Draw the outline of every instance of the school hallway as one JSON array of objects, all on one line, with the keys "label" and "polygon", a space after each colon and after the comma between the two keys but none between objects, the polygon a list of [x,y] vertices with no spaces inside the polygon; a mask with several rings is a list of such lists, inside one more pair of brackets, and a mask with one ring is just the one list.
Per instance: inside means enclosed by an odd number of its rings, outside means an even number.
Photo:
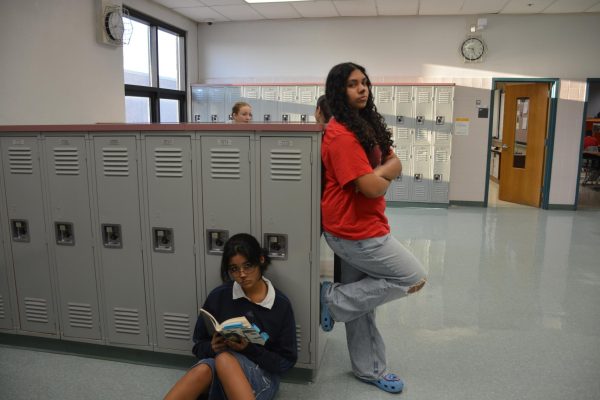
[{"label": "school hallway", "polygon": [[[344,325],[339,322],[329,334],[321,367],[313,382],[302,382],[293,377],[282,383],[277,399],[420,399],[503,400],[507,399],[548,400],[558,399],[598,400],[600,393],[600,210],[550,211],[533,208],[495,208],[451,207],[447,209],[417,208],[388,208],[387,212],[394,235],[422,261],[428,274],[428,283],[420,293],[380,307],[377,312],[378,323],[386,342],[389,371],[398,373],[405,380],[405,391],[399,395],[392,395],[352,378],[346,345]],[[156,366],[44,351],[11,343],[3,333],[0,342],[0,399],[15,400],[28,399],[160,399],[185,371],[181,368]]]}]

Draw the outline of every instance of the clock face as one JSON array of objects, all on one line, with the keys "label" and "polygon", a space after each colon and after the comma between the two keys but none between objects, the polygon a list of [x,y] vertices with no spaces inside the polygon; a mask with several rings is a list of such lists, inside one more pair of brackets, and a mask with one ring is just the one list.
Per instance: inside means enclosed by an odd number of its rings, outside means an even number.
[{"label": "clock face", "polygon": [[120,13],[115,11],[113,11],[106,14],[105,19],[105,27],[107,35],[113,40],[118,41],[123,39],[124,30],[124,26],[122,17]]},{"label": "clock face", "polygon": [[485,51],[485,44],[481,39],[472,37],[464,40],[460,48],[461,55],[465,58],[465,60],[471,61],[475,61],[481,59]]}]

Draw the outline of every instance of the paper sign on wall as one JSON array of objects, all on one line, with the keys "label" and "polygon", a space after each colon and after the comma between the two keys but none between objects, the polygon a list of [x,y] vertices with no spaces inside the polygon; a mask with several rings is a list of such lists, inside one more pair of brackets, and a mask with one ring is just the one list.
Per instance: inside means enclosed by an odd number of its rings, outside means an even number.
[{"label": "paper sign on wall", "polygon": [[454,135],[468,135],[469,133],[469,126],[470,122],[469,118],[455,118],[454,129]]}]

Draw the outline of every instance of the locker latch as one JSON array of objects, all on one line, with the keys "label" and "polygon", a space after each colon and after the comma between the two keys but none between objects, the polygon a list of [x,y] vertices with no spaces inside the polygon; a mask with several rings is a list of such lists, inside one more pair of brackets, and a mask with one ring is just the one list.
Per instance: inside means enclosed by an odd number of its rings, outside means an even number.
[{"label": "locker latch", "polygon": [[396,123],[399,124],[404,124],[404,116],[400,115],[397,115],[396,118]]},{"label": "locker latch", "polygon": [[269,114],[264,114],[264,119],[263,117],[264,122],[269,122],[271,119],[271,115]]},{"label": "locker latch", "polygon": [[229,238],[229,230],[225,230],[207,229],[207,254],[214,254],[218,255],[223,254],[224,246],[226,242]]},{"label": "locker latch", "polygon": [[282,122],[289,122],[289,115],[287,114],[282,114]]},{"label": "locker latch", "polygon": [[122,242],[121,225],[117,224],[102,224],[101,226],[102,232],[103,244],[105,248],[122,248],[123,246]]},{"label": "locker latch", "polygon": [[414,175],[414,180],[415,182],[419,182],[422,181],[422,173],[417,173],[415,174]]},{"label": "locker latch", "polygon": [[27,220],[10,220],[11,225],[12,237],[13,241],[18,242],[29,242],[30,240],[28,225]]},{"label": "locker latch", "polygon": [[420,125],[423,125],[425,121],[425,117],[423,116],[416,116],[416,123]]},{"label": "locker latch", "polygon": [[75,242],[74,233],[74,228],[72,223],[62,222],[55,222],[55,228],[56,244],[59,245],[74,246]]},{"label": "locker latch", "polygon": [[445,122],[445,117],[443,116],[436,116],[436,125],[443,125]]},{"label": "locker latch", "polygon": [[267,248],[268,254],[272,260],[273,259],[286,260],[288,255],[288,238],[287,234],[264,233],[264,244]]},{"label": "locker latch", "polygon": [[211,122],[217,122],[218,120],[218,115],[216,114],[212,114],[211,117]]},{"label": "locker latch", "polygon": [[153,243],[154,251],[159,252],[163,252],[174,253],[174,233],[172,228],[152,228],[153,236]]},{"label": "locker latch", "polygon": [[433,180],[436,182],[441,182],[442,180],[442,174],[434,174],[433,176]]},{"label": "locker latch", "polygon": [[301,122],[306,123],[308,119],[307,114],[301,114],[300,119]]},{"label": "locker latch", "polygon": [[201,118],[201,115],[199,114],[194,114],[194,122],[200,122]]}]

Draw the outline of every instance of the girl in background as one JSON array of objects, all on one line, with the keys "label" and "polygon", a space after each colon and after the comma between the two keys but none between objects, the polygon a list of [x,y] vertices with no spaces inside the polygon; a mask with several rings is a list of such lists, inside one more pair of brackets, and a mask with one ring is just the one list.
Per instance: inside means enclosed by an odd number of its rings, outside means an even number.
[{"label": "girl in background", "polygon": [[232,123],[247,123],[251,121],[253,116],[252,113],[252,107],[248,103],[239,101],[235,103],[232,108]]},{"label": "girl in background", "polygon": [[333,117],[328,122],[322,144],[322,158],[325,175],[321,204],[324,235],[333,252],[342,259],[341,283],[323,282],[320,293],[321,309],[320,323],[323,330],[330,331],[336,321],[345,322],[348,347],[354,375],[359,379],[392,393],[402,392],[404,384],[398,375],[388,372],[385,354],[385,344],[376,326],[375,310],[378,306],[420,290],[426,282],[426,277],[420,262],[390,234],[390,229],[385,213],[384,195],[392,180],[401,174],[402,166],[393,150],[391,135],[381,115],[377,112],[371,91],[371,83],[363,66],[348,62],[333,67],[329,72],[326,83],[326,98]]}]

